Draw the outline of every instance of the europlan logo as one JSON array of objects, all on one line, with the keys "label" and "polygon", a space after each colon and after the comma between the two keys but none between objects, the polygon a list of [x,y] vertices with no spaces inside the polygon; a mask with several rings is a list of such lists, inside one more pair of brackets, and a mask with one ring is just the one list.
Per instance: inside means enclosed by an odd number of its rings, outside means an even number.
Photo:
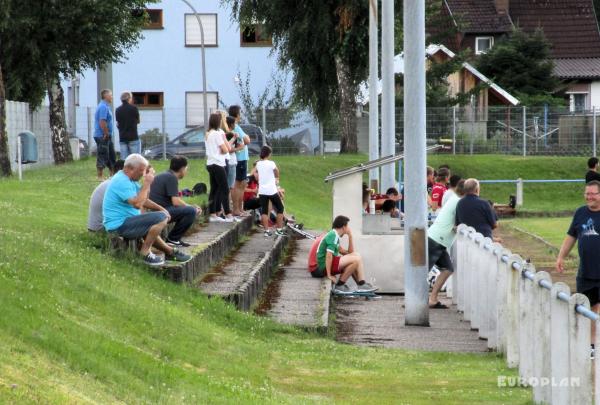
[{"label": "europlan logo", "polygon": [[501,375],[497,379],[497,383],[498,387],[543,387],[547,386],[556,387],[580,387],[581,385],[579,377],[574,377],[558,379],[551,377],[537,377],[525,378]]}]

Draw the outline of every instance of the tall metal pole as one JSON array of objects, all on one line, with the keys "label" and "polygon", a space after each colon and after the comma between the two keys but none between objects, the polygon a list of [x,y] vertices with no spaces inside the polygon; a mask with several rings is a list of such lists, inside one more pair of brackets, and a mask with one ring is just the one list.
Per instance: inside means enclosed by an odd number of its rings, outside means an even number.
[{"label": "tall metal pole", "polygon": [[425,68],[425,0],[404,1],[404,49],[405,53],[404,100],[405,167],[406,174],[405,191],[405,254],[404,263],[405,285],[405,325],[429,326],[428,290],[427,277],[428,272],[427,259],[427,220],[426,191],[426,127]]},{"label": "tall metal pole", "polygon": [[[394,69],[394,0],[382,0],[382,114],[382,143],[382,156],[395,155],[395,110],[394,112],[395,98]],[[394,187],[395,183],[394,179],[395,175],[394,163],[382,167],[381,172],[381,190],[385,190],[390,187]]]},{"label": "tall metal pole", "polygon": [[527,119],[526,106],[522,106],[522,131],[523,129],[522,137],[523,135],[522,144],[522,153],[523,157],[526,157],[527,153],[527,149],[526,128],[526,123]]},{"label": "tall metal pole", "polygon": [[209,115],[207,103],[207,93],[206,76],[205,53],[205,43],[203,26],[201,20],[200,16],[194,7],[186,0],[181,0],[188,5],[193,12],[198,22],[200,28],[201,38],[201,54],[202,74],[203,96],[204,123],[205,129],[208,125],[208,115]]},{"label": "tall metal pole", "polygon": [[[379,108],[377,87],[379,74],[378,71],[378,0],[369,0],[369,160],[374,160],[379,158]],[[375,179],[379,184],[379,168],[374,168],[369,171],[369,185]]]},{"label": "tall metal pole", "polygon": [[593,115],[592,113],[593,119],[593,126],[592,124],[593,129],[592,133],[593,145],[593,156],[597,156],[597,115],[596,108],[594,105],[593,110]]}]

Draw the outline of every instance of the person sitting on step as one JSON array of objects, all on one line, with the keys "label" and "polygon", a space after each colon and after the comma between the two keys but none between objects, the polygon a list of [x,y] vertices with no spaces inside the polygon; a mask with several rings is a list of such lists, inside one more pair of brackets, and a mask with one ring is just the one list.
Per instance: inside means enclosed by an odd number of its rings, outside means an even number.
[{"label": "person sitting on step", "polygon": [[[169,246],[161,239],[160,234],[170,219],[170,215],[167,210],[149,199],[149,193],[151,185],[154,180],[154,171],[143,156],[134,153],[129,155],[125,161],[123,169],[114,175],[106,191],[103,202],[103,222],[105,229],[109,232],[115,232],[120,236],[126,239],[133,239],[144,238],[140,251],[145,263],[152,266],[158,266],[164,264],[164,259],[150,251],[152,246],[165,253],[165,258],[172,261],[185,262],[192,258],[174,247]],[[142,213],[140,209],[149,209],[155,211]],[[143,178],[143,186],[138,185],[139,180]]]},{"label": "person sitting on step", "polygon": [[[332,228],[328,233],[321,236],[314,242],[309,255],[309,269],[311,276],[319,278],[326,277],[330,279],[335,285],[336,292],[342,294],[352,294],[358,292],[375,292],[377,288],[365,281],[364,267],[362,258],[354,249],[352,233],[351,229],[348,224],[350,220],[346,217],[341,215],[335,218],[332,224]],[[351,276],[356,282],[358,288],[352,289],[345,283]],[[348,249],[343,248],[340,244],[340,240],[344,235],[348,235]],[[334,277],[339,274],[339,281]]]}]

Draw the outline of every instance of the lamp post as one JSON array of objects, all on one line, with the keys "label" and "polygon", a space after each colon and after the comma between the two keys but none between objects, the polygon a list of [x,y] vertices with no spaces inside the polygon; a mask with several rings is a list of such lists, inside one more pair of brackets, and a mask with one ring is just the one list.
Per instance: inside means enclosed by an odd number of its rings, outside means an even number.
[{"label": "lamp post", "polygon": [[206,76],[205,57],[205,48],[204,33],[203,26],[201,21],[200,16],[191,3],[186,0],[181,0],[188,5],[193,12],[198,22],[200,30],[201,38],[201,49],[202,71],[203,97],[203,104],[204,126],[206,130],[208,123],[208,117],[207,94]]}]

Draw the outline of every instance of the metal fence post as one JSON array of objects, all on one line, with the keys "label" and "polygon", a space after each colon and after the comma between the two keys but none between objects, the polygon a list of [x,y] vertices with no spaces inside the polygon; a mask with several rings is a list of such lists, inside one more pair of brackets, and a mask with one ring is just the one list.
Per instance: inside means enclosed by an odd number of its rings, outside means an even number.
[{"label": "metal fence post", "polygon": [[523,142],[523,156],[524,158],[527,154],[527,149],[526,130],[526,106],[523,106],[522,115],[523,115],[522,120],[522,126],[523,134],[522,132]]},{"label": "metal fence post", "polygon": [[453,118],[452,121],[452,152],[454,156],[456,153],[456,106],[453,106],[452,113]]},{"label": "metal fence post", "polygon": [[266,144],[267,125],[266,124],[266,110],[264,106],[262,108],[262,125],[263,133],[262,146],[265,146]]},{"label": "metal fence post", "polygon": [[597,156],[597,119],[596,108],[594,105],[592,112],[593,118],[592,129],[593,127],[592,134],[593,152],[593,156]]},{"label": "metal fence post", "polygon": [[[161,120],[163,144],[163,151],[162,156],[163,154],[163,160],[167,160],[166,151],[166,114],[164,106],[161,111]],[[205,128],[207,127],[207,123],[205,121]]]}]

